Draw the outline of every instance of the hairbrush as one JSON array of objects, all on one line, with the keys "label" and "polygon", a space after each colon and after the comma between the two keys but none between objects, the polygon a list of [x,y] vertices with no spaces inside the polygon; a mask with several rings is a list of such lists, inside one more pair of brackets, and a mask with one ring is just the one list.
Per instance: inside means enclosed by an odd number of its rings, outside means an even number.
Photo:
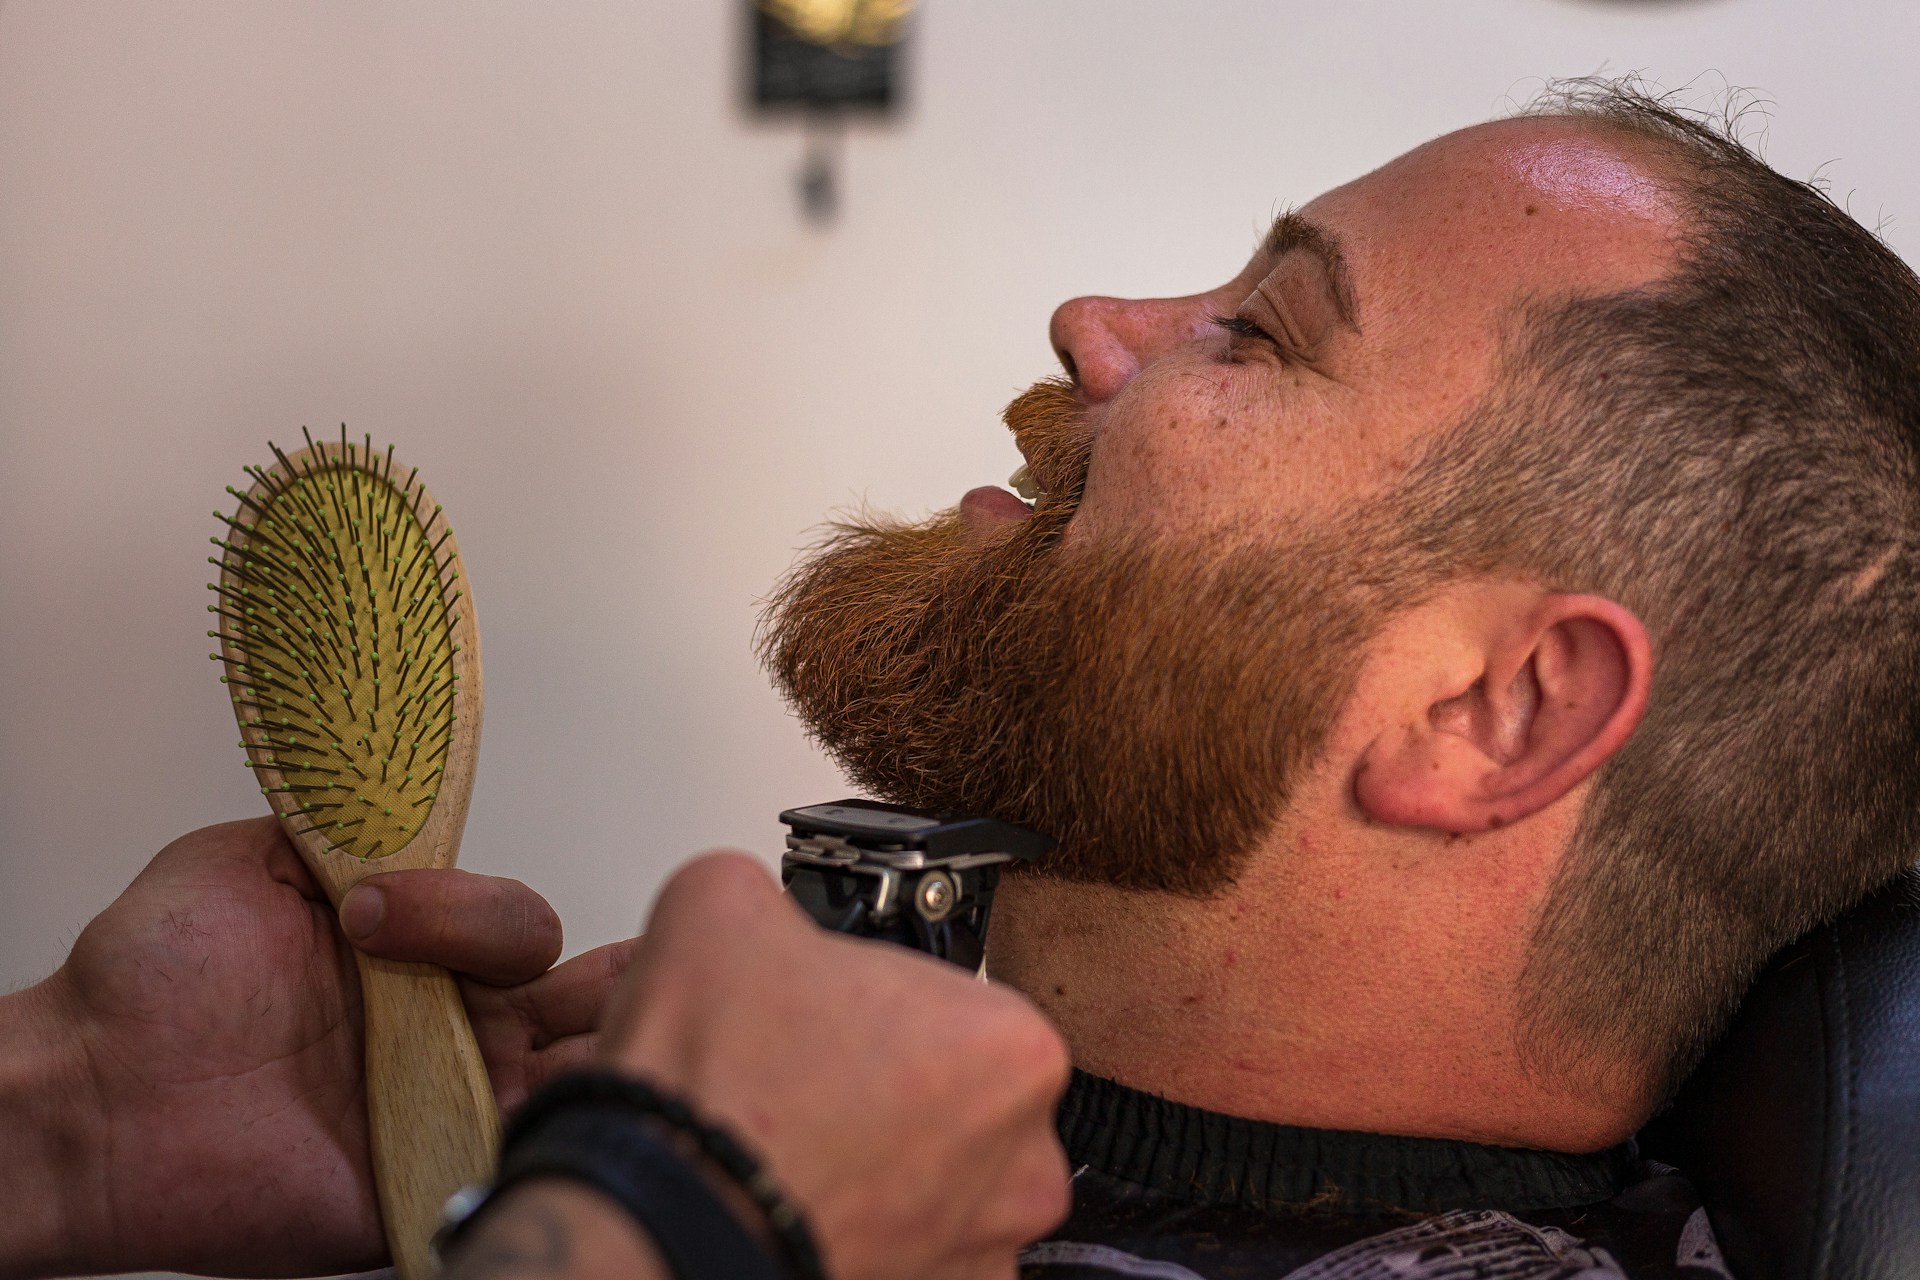
[{"label": "hairbrush", "polygon": [[[478,639],[464,568],[444,514],[412,471],[345,436],[315,444],[288,455],[271,443],[275,464],[245,469],[253,482],[246,493],[227,487],[239,502],[218,545],[214,632],[250,768],[295,847],[335,905],[358,880],[380,871],[454,866],[465,821],[479,740],[482,694]],[[449,1194],[491,1176],[499,1124],[488,1076],[451,974],[436,966],[376,960],[355,951],[362,991],[370,1148],[385,1231],[400,1280],[426,1280],[432,1271],[428,1245]]]}]

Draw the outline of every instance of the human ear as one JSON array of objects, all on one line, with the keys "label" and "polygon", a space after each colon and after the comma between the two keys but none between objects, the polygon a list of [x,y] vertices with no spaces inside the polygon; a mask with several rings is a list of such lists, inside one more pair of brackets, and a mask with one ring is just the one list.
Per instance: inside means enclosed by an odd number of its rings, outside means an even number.
[{"label": "human ear", "polygon": [[1654,669],[1650,643],[1638,617],[1617,603],[1594,595],[1555,594],[1542,598],[1517,626],[1496,627],[1479,648],[1479,675],[1463,692],[1437,690],[1423,717],[1373,739],[1359,759],[1353,784],[1354,800],[1371,820],[1391,825],[1425,827],[1456,833],[1483,831],[1518,821],[1554,803],[1599,768],[1631,735],[1645,711]]}]

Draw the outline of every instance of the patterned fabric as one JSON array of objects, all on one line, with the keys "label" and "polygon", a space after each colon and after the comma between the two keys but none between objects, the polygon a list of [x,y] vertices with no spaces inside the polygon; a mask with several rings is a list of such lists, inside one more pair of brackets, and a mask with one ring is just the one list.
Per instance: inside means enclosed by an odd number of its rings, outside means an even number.
[{"label": "patterned fabric", "polygon": [[1030,1247],[1022,1256],[1022,1280],[1581,1280],[1732,1280],[1692,1186],[1674,1170],[1639,1158],[1631,1145],[1586,1156],[1266,1124],[1183,1106],[1077,1072],[1060,1112],[1061,1135],[1075,1167],[1073,1213],[1052,1238]]}]

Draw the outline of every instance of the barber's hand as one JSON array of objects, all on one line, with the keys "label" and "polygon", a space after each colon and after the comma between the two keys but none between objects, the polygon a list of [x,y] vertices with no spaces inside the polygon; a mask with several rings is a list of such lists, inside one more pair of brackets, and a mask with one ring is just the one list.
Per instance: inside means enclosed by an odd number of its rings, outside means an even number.
[{"label": "barber's hand", "polygon": [[1068,1209],[1067,1167],[1053,1127],[1053,1111],[1068,1078],[1068,1054],[1058,1034],[1021,995],[975,981],[956,967],[892,945],[826,934],[802,914],[756,862],[742,855],[718,854],[691,863],[665,887],[609,1014],[598,1057],[682,1094],[747,1140],[807,1214],[833,1280],[1004,1280],[1015,1275],[1017,1249],[1057,1224]]},{"label": "barber's hand", "polygon": [[[72,1270],[172,1269],[219,1275],[307,1275],[372,1268],[386,1259],[367,1149],[358,981],[326,898],[271,817],[198,830],[168,845],[119,898],[81,933],[65,965],[34,992],[81,1051],[80,1110],[91,1118],[78,1168],[86,1179],[69,1213]],[[607,947],[546,972],[561,948],[561,924],[542,898],[518,882],[456,871],[407,871],[372,877],[343,902],[344,921],[371,955],[439,963],[469,976],[461,988],[501,1104],[510,1108],[546,1075],[587,1060],[600,1009],[626,951]]]}]

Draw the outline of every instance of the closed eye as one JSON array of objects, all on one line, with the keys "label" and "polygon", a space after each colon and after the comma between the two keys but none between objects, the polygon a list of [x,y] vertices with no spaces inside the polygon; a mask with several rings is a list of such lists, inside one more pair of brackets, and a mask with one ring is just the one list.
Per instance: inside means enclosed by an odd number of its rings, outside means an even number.
[{"label": "closed eye", "polygon": [[1272,342],[1272,337],[1256,323],[1241,316],[1216,315],[1211,318],[1211,323],[1222,330],[1234,335]]},{"label": "closed eye", "polygon": [[1248,338],[1265,344],[1274,355],[1284,360],[1291,354],[1284,344],[1256,322],[1242,316],[1215,315],[1211,319],[1211,323],[1221,330],[1235,337]]}]

